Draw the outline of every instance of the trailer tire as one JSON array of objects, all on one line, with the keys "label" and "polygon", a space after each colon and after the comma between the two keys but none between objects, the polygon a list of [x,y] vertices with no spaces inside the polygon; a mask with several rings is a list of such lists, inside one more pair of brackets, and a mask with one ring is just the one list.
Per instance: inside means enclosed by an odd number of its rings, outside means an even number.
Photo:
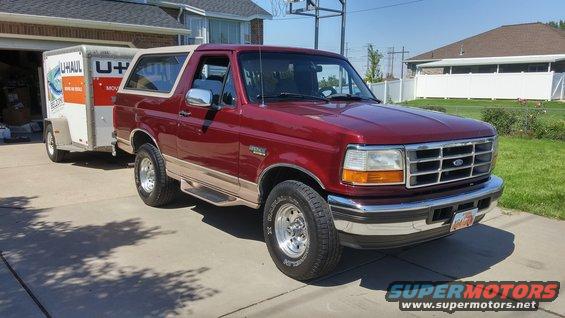
[{"label": "trailer tire", "polygon": [[68,151],[61,150],[57,149],[52,125],[50,123],[46,128],[45,140],[46,150],[47,153],[49,158],[52,162],[58,163],[63,161]]},{"label": "trailer tire", "polygon": [[179,186],[177,182],[166,174],[165,163],[163,157],[158,149],[152,144],[146,143],[140,147],[136,154],[134,170],[135,180],[136,186],[139,194],[144,203],[150,206],[155,207],[165,205],[173,201],[179,190]]},{"label": "trailer tire", "polygon": [[279,270],[289,277],[302,281],[313,279],[329,273],[334,270],[341,258],[342,249],[329,207],[325,199],[311,187],[301,182],[293,180],[287,180],[276,185],[270,193],[265,204],[263,218],[263,228],[265,241],[270,255]]}]

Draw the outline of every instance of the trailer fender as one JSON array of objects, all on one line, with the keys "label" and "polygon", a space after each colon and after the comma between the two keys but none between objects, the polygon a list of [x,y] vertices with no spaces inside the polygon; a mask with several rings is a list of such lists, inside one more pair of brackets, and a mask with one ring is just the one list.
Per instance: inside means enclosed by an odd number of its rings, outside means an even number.
[{"label": "trailer fender", "polygon": [[53,128],[53,133],[55,140],[55,144],[58,146],[63,146],[72,145],[72,142],[68,122],[66,118],[45,118],[44,121],[44,128],[43,139],[45,142],[46,130],[50,124]]}]

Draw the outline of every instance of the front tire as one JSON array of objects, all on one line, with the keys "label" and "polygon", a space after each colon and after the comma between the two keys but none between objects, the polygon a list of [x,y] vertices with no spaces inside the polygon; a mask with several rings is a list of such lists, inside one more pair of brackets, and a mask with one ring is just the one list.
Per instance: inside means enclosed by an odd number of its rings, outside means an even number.
[{"label": "front tire", "polygon": [[267,199],[263,216],[264,237],[270,254],[278,269],[286,275],[292,278],[303,281],[308,280],[322,276],[334,270],[340,260],[342,248],[339,242],[338,233],[334,226],[329,206],[319,193],[307,185],[298,181],[290,180],[281,183],[274,187]]},{"label": "front tire", "polygon": [[139,149],[136,155],[134,170],[135,176],[135,181],[138,193],[145,204],[155,207],[165,205],[173,201],[179,188],[178,183],[173,179],[167,176],[166,172],[164,159],[158,149],[153,144],[144,144]]},{"label": "front tire", "polygon": [[54,135],[53,128],[51,124],[49,124],[46,129],[45,142],[46,147],[46,151],[50,160],[53,162],[57,163],[62,162],[68,151],[65,151],[57,149],[56,143]]}]

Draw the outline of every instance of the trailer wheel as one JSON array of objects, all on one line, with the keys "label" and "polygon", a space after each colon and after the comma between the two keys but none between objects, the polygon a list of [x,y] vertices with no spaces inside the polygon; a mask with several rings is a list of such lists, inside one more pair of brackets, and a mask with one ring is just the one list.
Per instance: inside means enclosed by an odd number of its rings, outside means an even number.
[{"label": "trailer wheel", "polygon": [[179,186],[177,182],[166,174],[164,159],[159,151],[154,145],[146,143],[140,147],[136,155],[134,171],[135,171],[135,181],[138,192],[145,204],[155,207],[164,205],[172,202],[179,190]]},{"label": "trailer wheel", "polygon": [[280,271],[292,278],[303,281],[313,279],[331,272],[340,261],[342,249],[328,204],[320,194],[304,183],[292,180],[287,180],[274,187],[268,197],[264,208],[263,223],[264,237],[271,257]]},{"label": "trailer wheel", "polygon": [[46,134],[45,139],[46,149],[48,156],[50,160],[57,163],[63,161],[64,158],[68,151],[65,151],[57,149],[57,148],[53,131],[52,125],[48,125],[46,129]]}]

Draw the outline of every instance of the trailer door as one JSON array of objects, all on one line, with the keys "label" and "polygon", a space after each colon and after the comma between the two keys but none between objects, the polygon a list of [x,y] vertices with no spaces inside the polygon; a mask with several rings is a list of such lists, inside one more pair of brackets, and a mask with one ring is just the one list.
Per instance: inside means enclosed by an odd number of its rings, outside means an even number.
[{"label": "trailer door", "polygon": [[88,131],[84,66],[82,52],[77,51],[58,55],[46,56],[44,63],[45,71],[44,70],[45,77],[47,113],[47,118],[58,118],[63,117],[67,119],[72,142],[83,145],[88,147]]}]

